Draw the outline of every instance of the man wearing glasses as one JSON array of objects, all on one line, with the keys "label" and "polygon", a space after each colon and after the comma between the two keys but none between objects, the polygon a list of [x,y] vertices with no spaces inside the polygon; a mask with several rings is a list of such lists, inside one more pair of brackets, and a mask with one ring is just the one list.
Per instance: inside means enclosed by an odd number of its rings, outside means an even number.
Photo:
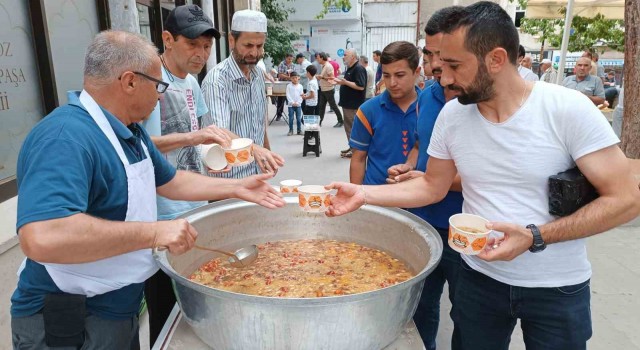
[{"label": "man wearing glasses", "polygon": [[181,254],[192,248],[198,233],[186,220],[157,221],[156,192],[168,198],[196,201],[222,199],[234,197],[254,202],[269,208],[282,207],[284,203],[278,193],[265,182],[271,175],[259,175],[240,180],[218,179],[175,169],[158,150],[139,123],[150,114],[167,85],[161,81],[161,63],[155,48],[145,37],[127,32],[107,31],[97,35],[89,47],[85,59],[83,91],[69,93],[69,104],[56,109],[33,128],[23,143],[17,163],[18,201],[17,229],[21,247],[27,257],[20,268],[18,285],[11,299],[11,320],[13,349],[139,349],[137,315],[140,307],[145,281],[158,270],[150,249],[163,246],[172,254]]},{"label": "man wearing glasses", "polygon": [[[224,131],[214,126],[202,127],[201,116],[208,112],[198,83],[194,76],[201,72],[209,57],[214,38],[219,40],[220,34],[213,26],[212,22],[197,5],[185,5],[174,8],[167,17],[162,35],[165,51],[160,57],[162,64],[162,79],[170,84],[166,92],[160,97],[158,105],[144,125],[156,146],[168,161],[178,169],[204,174],[208,172],[199,155],[200,144],[216,143],[227,146],[231,140]],[[171,288],[170,278],[162,270],[148,280],[145,292],[149,315],[151,345],[155,342],[176,301]],[[172,200],[159,195],[157,199],[159,220],[170,220],[192,209],[205,205],[206,201],[193,202]]]}]

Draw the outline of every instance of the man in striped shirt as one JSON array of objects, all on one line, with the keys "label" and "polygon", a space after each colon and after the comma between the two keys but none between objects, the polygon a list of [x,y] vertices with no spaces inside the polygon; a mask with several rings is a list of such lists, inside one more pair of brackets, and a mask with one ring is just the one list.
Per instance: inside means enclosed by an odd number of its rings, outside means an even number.
[{"label": "man in striped shirt", "polygon": [[264,56],[264,44],[266,40],[267,20],[263,13],[251,10],[243,10],[235,13],[232,20],[231,35],[229,42],[232,50],[231,56],[224,60],[209,72],[202,83],[202,92],[209,111],[203,118],[203,125],[212,125],[229,130],[238,137],[249,138],[255,142],[253,150],[256,161],[251,164],[235,167],[230,172],[215,175],[222,177],[242,178],[262,172],[275,172],[280,167],[284,165],[284,159],[277,154],[270,151],[266,130],[267,120],[267,105],[264,78],[260,71],[256,68],[256,64]]}]

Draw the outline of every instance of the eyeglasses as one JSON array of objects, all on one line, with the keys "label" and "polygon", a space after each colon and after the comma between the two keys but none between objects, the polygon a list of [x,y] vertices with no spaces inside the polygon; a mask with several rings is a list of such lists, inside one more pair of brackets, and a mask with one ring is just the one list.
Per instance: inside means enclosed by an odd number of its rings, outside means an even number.
[{"label": "eyeglasses", "polygon": [[[141,72],[133,71],[134,74],[139,75],[151,81],[156,83],[156,91],[159,93],[164,93],[167,89],[169,85],[169,84],[163,81],[154,78],[148,75]],[[120,80],[121,78],[122,77],[117,78]]]}]

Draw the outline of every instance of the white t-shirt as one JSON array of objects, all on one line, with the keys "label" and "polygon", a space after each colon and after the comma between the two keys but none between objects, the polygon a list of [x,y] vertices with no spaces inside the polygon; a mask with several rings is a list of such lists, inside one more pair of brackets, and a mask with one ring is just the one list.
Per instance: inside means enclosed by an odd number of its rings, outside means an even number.
[{"label": "white t-shirt", "polygon": [[539,81],[539,79],[537,75],[530,69],[522,66],[518,66],[518,71],[521,77],[526,80],[531,81]]},{"label": "white t-shirt", "polygon": [[[484,118],[479,112],[476,104],[462,105],[455,99],[445,105],[436,122],[428,150],[429,155],[437,158],[453,160],[461,177],[464,197],[463,212],[479,215],[491,221],[512,223],[524,226],[531,224],[542,225],[556,219],[548,212],[548,177],[574,167],[576,159],[619,142],[607,121],[589,99],[581,93],[548,83],[537,82],[531,94],[522,107],[503,123],[493,123]],[[545,251],[537,253],[525,252],[510,262],[487,262],[476,257],[463,255],[463,259],[474,269],[494,279],[507,284],[524,287],[556,287],[581,283],[591,277],[591,266],[587,259],[585,240],[579,239],[548,245]]]},{"label": "white t-shirt", "polygon": [[302,100],[303,89],[302,85],[299,83],[294,85],[293,83],[289,83],[286,88],[286,96],[288,104],[286,105],[291,106],[295,103],[297,107],[301,107],[303,99]]},{"label": "white t-shirt", "polygon": [[312,91],[314,96],[314,97],[306,100],[306,105],[309,106],[317,106],[318,102],[318,89],[319,91],[318,83],[317,79],[315,77],[311,80],[309,80],[307,88],[307,92],[309,95]]}]

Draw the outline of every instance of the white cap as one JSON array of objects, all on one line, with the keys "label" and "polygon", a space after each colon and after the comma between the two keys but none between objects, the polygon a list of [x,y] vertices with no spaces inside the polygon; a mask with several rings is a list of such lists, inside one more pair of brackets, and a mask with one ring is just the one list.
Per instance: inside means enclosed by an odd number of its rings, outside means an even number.
[{"label": "white cap", "polygon": [[541,64],[550,64],[552,63],[551,60],[547,59],[543,59],[541,62]]},{"label": "white cap", "polygon": [[231,29],[232,31],[243,32],[258,32],[267,33],[267,19],[264,13],[258,11],[250,10],[242,10],[234,13],[232,20]]}]

